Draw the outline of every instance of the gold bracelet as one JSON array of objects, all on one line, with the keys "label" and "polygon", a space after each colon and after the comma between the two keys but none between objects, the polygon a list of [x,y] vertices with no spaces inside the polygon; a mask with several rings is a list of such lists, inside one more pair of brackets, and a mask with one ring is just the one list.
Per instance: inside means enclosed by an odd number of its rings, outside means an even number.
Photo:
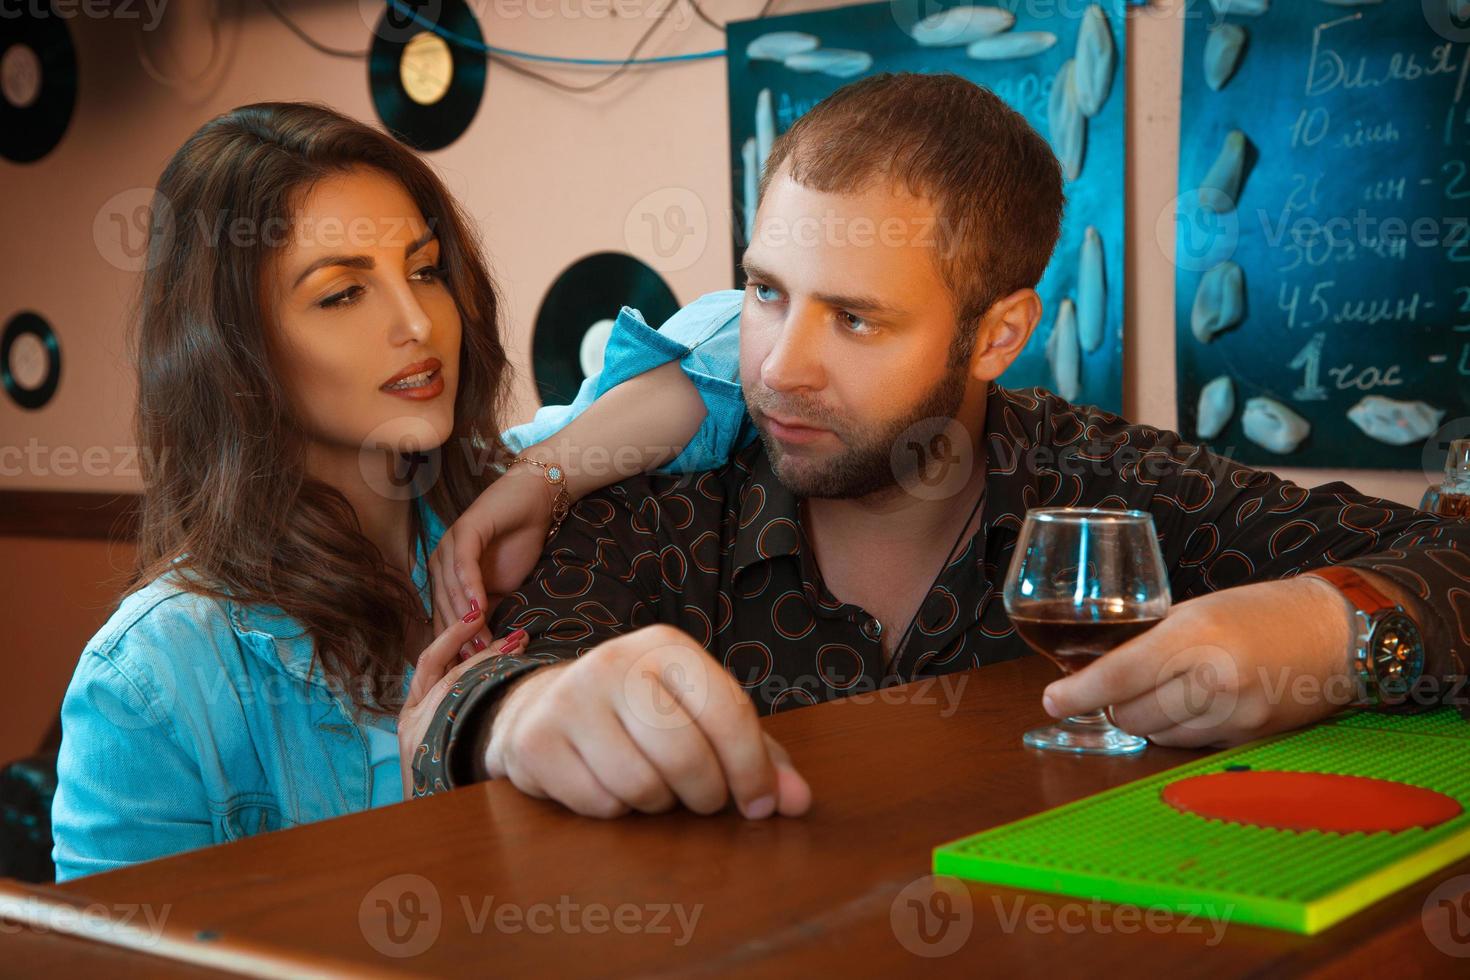
[{"label": "gold bracelet", "polygon": [[552,506],[552,522],[547,534],[547,540],[554,536],[569,512],[571,501],[564,472],[558,464],[549,464],[526,456],[516,456],[510,461],[510,465],[525,463],[544,470],[547,482],[557,490]]}]

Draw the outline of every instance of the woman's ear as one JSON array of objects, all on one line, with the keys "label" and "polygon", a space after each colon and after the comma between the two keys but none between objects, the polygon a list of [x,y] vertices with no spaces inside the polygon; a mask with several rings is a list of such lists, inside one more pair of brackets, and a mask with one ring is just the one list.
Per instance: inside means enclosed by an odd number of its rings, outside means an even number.
[{"label": "woman's ear", "polygon": [[970,375],[978,380],[992,381],[1001,376],[1019,355],[1029,341],[1041,317],[1043,304],[1036,290],[1028,288],[1016,291],[996,301],[985,313],[977,332],[977,340],[970,364]]}]

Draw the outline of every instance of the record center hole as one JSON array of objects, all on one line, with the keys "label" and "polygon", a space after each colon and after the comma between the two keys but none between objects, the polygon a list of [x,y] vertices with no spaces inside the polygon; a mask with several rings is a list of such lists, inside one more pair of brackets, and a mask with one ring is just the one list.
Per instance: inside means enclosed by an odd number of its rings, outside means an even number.
[{"label": "record center hole", "polygon": [[604,363],[605,349],[613,329],[614,321],[610,319],[602,319],[592,324],[583,336],[579,351],[579,363],[584,376],[589,378],[601,372]]},{"label": "record center hole", "polygon": [[23,43],[15,43],[6,49],[0,59],[0,88],[6,101],[16,108],[27,108],[37,100],[41,92],[42,66],[39,57],[31,47]]},{"label": "record center hole", "polygon": [[436,34],[426,31],[416,34],[406,45],[402,53],[399,65],[400,81],[405,91],[414,102],[426,106],[434,105],[444,98],[452,85],[454,70],[453,58],[448,43]]},{"label": "record center hole", "polygon": [[30,333],[25,333],[15,338],[10,349],[9,360],[9,369],[14,382],[23,389],[32,391],[40,388],[45,381],[49,372],[49,359],[45,346],[38,337]]}]

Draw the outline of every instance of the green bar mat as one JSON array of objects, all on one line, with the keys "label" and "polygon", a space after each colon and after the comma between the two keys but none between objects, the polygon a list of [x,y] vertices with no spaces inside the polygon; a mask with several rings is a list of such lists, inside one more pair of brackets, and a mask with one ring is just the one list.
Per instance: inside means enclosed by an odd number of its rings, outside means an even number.
[{"label": "green bar mat", "polygon": [[1399,732],[1410,734],[1440,736],[1470,741],[1470,723],[1451,708],[1442,708],[1431,712],[1415,714],[1398,714],[1368,711],[1347,712],[1326,721],[1324,725]]},{"label": "green bar mat", "polygon": [[[1470,741],[1470,725],[1451,708],[1415,715],[1356,712],[1310,728],[1246,744],[1026,818],[939,846],[933,853],[933,872],[1007,886],[1175,911],[1308,934],[1318,932],[1416,880],[1470,854],[1470,770],[1464,746],[1445,740]],[[1180,811],[1159,798],[1165,786],[1181,779],[1223,771],[1229,767],[1366,776],[1421,786],[1453,797],[1463,808],[1458,816],[1431,828],[1349,833],[1287,830],[1227,822]]]}]

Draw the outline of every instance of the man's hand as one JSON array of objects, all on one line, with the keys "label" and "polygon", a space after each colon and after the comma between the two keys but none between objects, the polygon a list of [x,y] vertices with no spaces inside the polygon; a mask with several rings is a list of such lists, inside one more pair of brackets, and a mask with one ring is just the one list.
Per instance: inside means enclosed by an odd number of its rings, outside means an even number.
[{"label": "man's hand", "polygon": [[498,708],[483,754],[484,770],[492,777],[506,777],[527,795],[557,800],[579,814],[607,818],[633,811],[660,813],[679,804],[704,815],[721,810],[731,797],[746,818],[761,819],[776,813],[794,817],[809,809],[812,792],[784,749],[763,731],[753,704],[727,671],[688,635],[670,626],[656,624],[606,642],[573,661],[537,670],[511,687]]},{"label": "man's hand", "polygon": [[1180,603],[1161,623],[1102,657],[1078,673],[1047,686],[1042,703],[1051,716],[1062,717],[1112,705],[1111,716],[1118,727],[1158,744],[1178,747],[1227,746],[1302,726],[1329,716],[1356,698],[1356,681],[1349,660],[1353,616],[1345,599],[1331,584],[1312,575],[1227,589]]}]

